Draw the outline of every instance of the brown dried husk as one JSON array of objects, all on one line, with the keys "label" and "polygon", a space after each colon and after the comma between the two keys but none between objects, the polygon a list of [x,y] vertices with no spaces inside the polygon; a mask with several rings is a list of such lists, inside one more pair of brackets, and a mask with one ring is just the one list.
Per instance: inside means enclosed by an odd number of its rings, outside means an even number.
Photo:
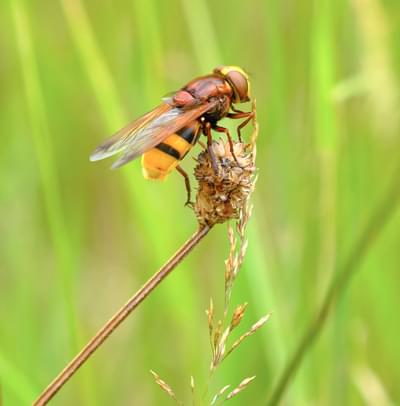
[{"label": "brown dried husk", "polygon": [[218,172],[216,173],[213,167],[208,150],[204,151],[198,156],[194,174],[198,182],[198,191],[194,208],[198,220],[201,225],[206,225],[211,226],[217,223],[223,223],[228,220],[239,218],[240,210],[245,207],[248,198],[254,187],[254,180],[255,168],[253,151],[250,145],[238,142],[234,142],[234,151],[237,161],[233,158],[228,141],[217,140],[213,142],[212,146],[218,166]]}]

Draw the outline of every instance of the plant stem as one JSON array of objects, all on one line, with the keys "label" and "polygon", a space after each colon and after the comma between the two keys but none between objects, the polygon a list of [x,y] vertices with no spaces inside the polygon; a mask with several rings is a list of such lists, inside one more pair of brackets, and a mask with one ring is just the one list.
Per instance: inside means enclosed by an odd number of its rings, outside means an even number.
[{"label": "plant stem", "polygon": [[338,298],[344,291],[368,250],[369,246],[375,241],[395,212],[400,199],[400,187],[398,173],[399,167],[395,173],[393,183],[381,204],[374,210],[364,230],[361,234],[347,258],[342,264],[336,267],[335,274],[327,291],[321,306],[314,319],[309,326],[283,371],[267,403],[270,406],[279,404],[287,388],[290,381],[296,373],[301,363],[303,358],[311,347],[324,326],[330,311],[335,304]]},{"label": "plant stem", "polygon": [[62,387],[88,359],[108,337],[129,315],[175,268],[207,234],[210,230],[211,226],[203,226],[187,240],[159,271],[154,274],[136,293],[133,297],[128,300],[115,314],[95,335],[75,357],[70,362],[42,393],[33,404],[33,406],[39,406],[46,405]]}]

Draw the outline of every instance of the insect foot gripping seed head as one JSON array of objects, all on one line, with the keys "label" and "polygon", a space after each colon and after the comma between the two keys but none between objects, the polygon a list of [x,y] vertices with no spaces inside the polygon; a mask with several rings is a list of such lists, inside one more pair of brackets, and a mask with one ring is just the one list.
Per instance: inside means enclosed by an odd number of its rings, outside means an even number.
[{"label": "insect foot gripping seed head", "polygon": [[240,210],[245,208],[249,196],[254,189],[255,175],[254,149],[250,145],[237,142],[233,143],[234,157],[231,153],[229,143],[221,140],[213,142],[212,147],[218,167],[218,171],[215,171],[210,154],[207,150],[200,153],[197,159],[197,163],[194,173],[199,185],[194,209],[200,225],[206,225],[211,226],[217,223],[222,223],[230,219],[235,219],[239,218]]}]

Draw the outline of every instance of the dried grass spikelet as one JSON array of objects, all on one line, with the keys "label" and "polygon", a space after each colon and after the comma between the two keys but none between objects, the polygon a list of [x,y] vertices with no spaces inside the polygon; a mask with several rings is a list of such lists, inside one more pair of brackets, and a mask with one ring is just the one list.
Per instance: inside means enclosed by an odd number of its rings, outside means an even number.
[{"label": "dried grass spikelet", "polygon": [[218,172],[214,170],[209,152],[204,150],[198,157],[194,173],[199,185],[194,210],[200,225],[206,225],[211,226],[218,223],[223,223],[228,220],[239,218],[240,211],[245,205],[254,187],[255,161],[254,163],[255,155],[251,144],[245,144],[238,142],[233,142],[233,148],[237,161],[234,158],[231,153],[229,143],[220,139],[213,142],[212,147],[218,166]]},{"label": "dried grass spikelet", "polygon": [[174,400],[177,405],[182,406],[183,406],[183,402],[177,399],[176,395],[172,389],[169,384],[168,384],[163,380],[160,377],[155,371],[151,370],[150,371],[155,381],[164,392],[168,394],[168,396]]}]

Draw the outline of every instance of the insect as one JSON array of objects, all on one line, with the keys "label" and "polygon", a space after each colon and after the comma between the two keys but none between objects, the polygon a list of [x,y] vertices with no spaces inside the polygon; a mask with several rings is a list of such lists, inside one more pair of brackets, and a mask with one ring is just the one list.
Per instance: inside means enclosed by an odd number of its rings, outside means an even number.
[{"label": "insect", "polygon": [[179,164],[198,140],[202,132],[207,138],[207,145],[215,172],[219,171],[211,145],[212,141],[211,129],[226,134],[231,148],[232,155],[234,156],[232,139],[228,129],[217,124],[222,118],[227,117],[233,119],[245,119],[237,128],[238,137],[241,142],[241,129],[253,118],[253,112],[245,112],[235,109],[234,104],[250,101],[250,85],[248,76],[241,68],[234,66],[221,66],[214,69],[213,73],[196,78],[174,93],[155,108],[127,125],[97,147],[90,157],[90,161],[98,161],[118,153],[123,153],[113,164],[112,168],[118,168],[142,155],[142,167],[144,178],[154,180],[164,180],[175,168],[184,178],[187,194],[186,204],[190,204],[191,192],[189,177]]}]

